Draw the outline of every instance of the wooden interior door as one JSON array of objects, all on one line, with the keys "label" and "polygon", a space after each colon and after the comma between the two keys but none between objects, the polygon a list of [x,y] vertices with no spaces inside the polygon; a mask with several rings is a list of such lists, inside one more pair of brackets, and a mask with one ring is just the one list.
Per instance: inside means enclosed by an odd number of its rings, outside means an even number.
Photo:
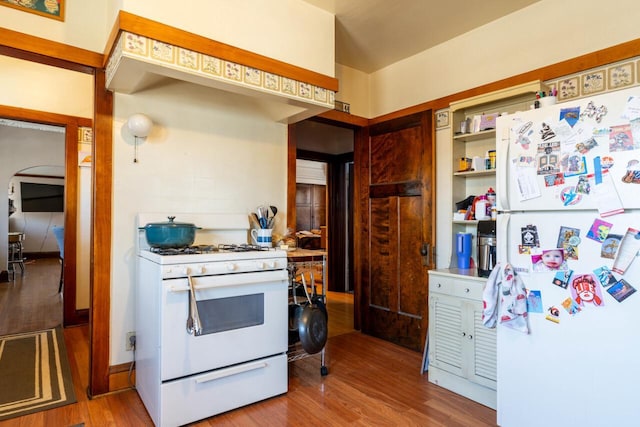
[{"label": "wooden interior door", "polygon": [[360,253],[362,264],[360,270],[361,293],[360,304],[363,332],[418,351],[423,348],[427,327],[427,316],[428,270],[433,258],[430,253],[433,239],[433,171],[433,146],[431,134],[431,113],[421,113],[369,127],[369,137],[360,149],[359,185],[360,195],[361,230]]},{"label": "wooden interior door", "polygon": [[321,185],[296,183],[296,231],[318,229],[322,226],[326,225],[326,185]]}]

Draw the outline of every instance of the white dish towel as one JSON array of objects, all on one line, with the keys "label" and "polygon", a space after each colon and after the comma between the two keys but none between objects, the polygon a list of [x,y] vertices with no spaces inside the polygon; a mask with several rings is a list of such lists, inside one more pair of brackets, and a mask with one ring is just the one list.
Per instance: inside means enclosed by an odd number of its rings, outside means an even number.
[{"label": "white dish towel", "polygon": [[494,267],[484,287],[483,294],[483,310],[482,317],[483,325],[489,328],[495,328],[498,321],[505,326],[529,334],[527,306],[527,295],[526,290],[522,281],[515,273],[511,265],[507,263],[503,265],[498,264]]}]

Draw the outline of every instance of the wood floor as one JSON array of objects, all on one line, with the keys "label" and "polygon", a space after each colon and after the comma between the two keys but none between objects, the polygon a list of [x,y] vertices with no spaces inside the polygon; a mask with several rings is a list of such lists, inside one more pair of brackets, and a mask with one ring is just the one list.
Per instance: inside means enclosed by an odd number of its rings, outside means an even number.
[{"label": "wood floor", "polygon": [[24,274],[20,274],[20,270],[18,266],[14,281],[0,283],[0,335],[40,330],[54,327],[62,324],[63,318],[62,295],[58,293],[60,274],[60,266],[58,258],[41,258],[26,261]]},{"label": "wood floor", "polygon": [[[349,294],[329,293],[330,336],[325,353],[329,375],[321,377],[319,354],[289,364],[289,389],[288,393],[195,423],[195,426],[336,426],[352,425],[477,427],[495,426],[495,411],[429,383],[426,375],[420,375],[421,354],[352,330],[352,298]],[[89,363],[89,330],[87,326],[65,328],[65,341],[71,366],[77,403],[1,422],[0,427],[27,426],[74,426],[83,422],[85,426],[153,426],[152,422],[136,392],[132,389],[91,399],[87,398]],[[53,292],[57,291],[57,275],[52,276]]]}]

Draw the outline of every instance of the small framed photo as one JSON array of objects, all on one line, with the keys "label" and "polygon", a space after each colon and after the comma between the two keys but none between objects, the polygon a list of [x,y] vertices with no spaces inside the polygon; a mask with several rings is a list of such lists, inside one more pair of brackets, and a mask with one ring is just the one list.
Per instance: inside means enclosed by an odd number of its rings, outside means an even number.
[{"label": "small framed photo", "polygon": [[605,87],[605,70],[594,72],[582,75],[582,94],[585,95],[596,93],[604,91]]},{"label": "small framed photo", "polygon": [[65,4],[66,0],[33,0],[27,1],[5,0],[0,0],[0,5],[10,7],[19,10],[62,21],[64,21]]},{"label": "small framed photo", "polygon": [[436,121],[436,128],[441,128],[449,126],[449,111],[440,111],[436,113],[435,117]]},{"label": "small framed photo", "polygon": [[608,85],[609,89],[615,89],[627,86],[634,84],[634,63],[627,63],[621,65],[615,66],[608,69]]}]

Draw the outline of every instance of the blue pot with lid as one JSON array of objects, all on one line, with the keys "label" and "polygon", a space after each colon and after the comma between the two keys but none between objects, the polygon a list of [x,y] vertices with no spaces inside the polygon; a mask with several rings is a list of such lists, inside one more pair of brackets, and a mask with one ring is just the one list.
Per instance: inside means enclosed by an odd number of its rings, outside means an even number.
[{"label": "blue pot with lid", "polygon": [[195,232],[200,228],[191,223],[187,223],[175,222],[175,216],[169,216],[167,222],[148,223],[144,227],[140,227],[140,230],[144,230],[146,239],[149,245],[153,248],[167,249],[172,248],[183,248],[191,246],[195,240]]}]

